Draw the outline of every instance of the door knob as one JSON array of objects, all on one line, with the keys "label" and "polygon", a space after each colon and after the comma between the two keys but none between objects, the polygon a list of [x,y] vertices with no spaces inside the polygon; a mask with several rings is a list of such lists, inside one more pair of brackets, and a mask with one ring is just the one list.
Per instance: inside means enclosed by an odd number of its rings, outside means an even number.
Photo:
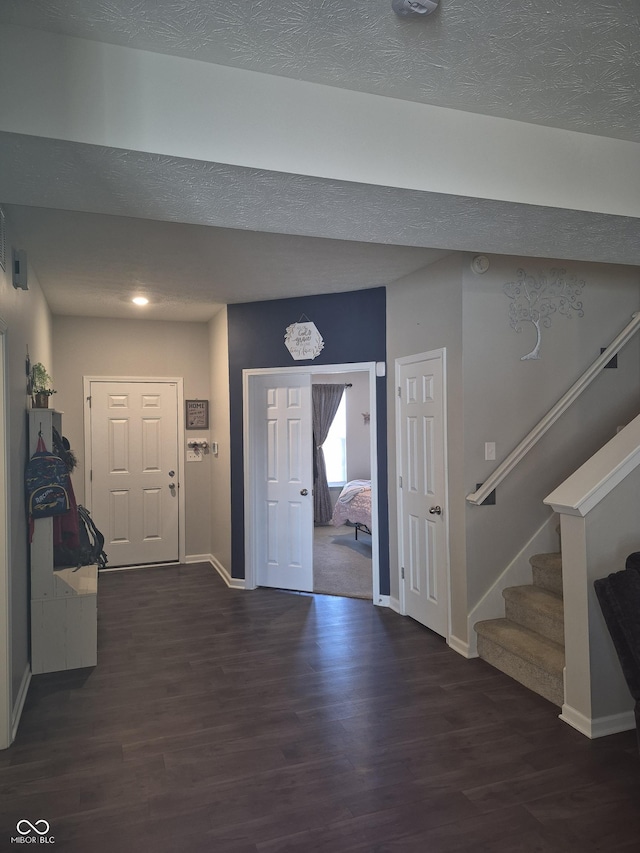
[{"label": "door knob", "polygon": [[300,494],[303,496],[309,495],[308,494],[308,490],[305,488],[304,488],[300,490]]},{"label": "door knob", "polygon": [[429,509],[429,514],[434,514],[441,515],[442,511],[440,506],[434,506]]},{"label": "door knob", "polygon": [[168,472],[168,476],[170,477],[174,477],[175,475],[175,471],[172,470]]}]

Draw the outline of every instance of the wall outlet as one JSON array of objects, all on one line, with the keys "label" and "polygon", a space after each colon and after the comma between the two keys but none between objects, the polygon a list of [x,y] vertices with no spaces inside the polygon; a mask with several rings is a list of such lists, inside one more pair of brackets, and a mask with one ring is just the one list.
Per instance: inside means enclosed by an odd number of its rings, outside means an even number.
[{"label": "wall outlet", "polygon": [[202,461],[202,454],[194,450],[187,450],[186,457],[186,462],[198,462]]}]

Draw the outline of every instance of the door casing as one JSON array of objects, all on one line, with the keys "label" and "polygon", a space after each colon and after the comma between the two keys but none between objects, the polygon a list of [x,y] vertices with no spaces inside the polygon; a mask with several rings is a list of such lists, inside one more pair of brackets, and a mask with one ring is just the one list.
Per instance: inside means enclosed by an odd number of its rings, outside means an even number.
[{"label": "door casing", "polygon": [[[186,559],[184,466],[183,464],[185,440],[184,397],[184,382],[182,377],[83,376],[84,410],[85,496],[85,505],[91,512],[91,467],[92,453],[90,409],[91,382],[128,383],[134,382],[141,383],[174,383],[177,388],[178,423],[177,438],[178,449],[177,458],[179,487],[178,492],[178,550],[180,563],[185,563]],[[112,569],[116,571],[122,569]]]},{"label": "door casing", "polygon": [[[243,370],[243,441],[245,536],[245,589],[256,589],[256,560],[255,547],[256,503],[259,498],[259,479],[255,477],[251,462],[256,452],[256,440],[251,402],[252,378],[257,376],[287,374],[337,374],[355,372],[366,372],[369,376],[371,438],[370,442],[372,493],[372,522],[375,531],[378,531],[378,482],[376,406],[376,362],[371,362],[358,363],[310,365],[275,368],[249,369]],[[379,569],[379,535],[373,535],[372,543],[373,604],[381,604]]]},{"label": "door casing", "polygon": [[[442,427],[443,443],[442,451],[444,462],[444,520],[447,588],[446,595],[447,619],[447,634],[445,638],[448,643],[451,632],[451,590],[448,479],[447,417],[446,350],[443,348],[395,359],[395,387],[400,387],[400,367],[435,358],[442,359],[443,399],[442,413],[443,421]],[[403,549],[403,521],[404,517],[403,492],[400,486],[400,474],[402,470],[401,443],[400,438],[402,426],[401,421],[401,398],[396,395],[396,473],[398,556],[399,610],[402,615],[407,615],[405,589],[406,579],[402,579],[402,568],[404,560]]]}]

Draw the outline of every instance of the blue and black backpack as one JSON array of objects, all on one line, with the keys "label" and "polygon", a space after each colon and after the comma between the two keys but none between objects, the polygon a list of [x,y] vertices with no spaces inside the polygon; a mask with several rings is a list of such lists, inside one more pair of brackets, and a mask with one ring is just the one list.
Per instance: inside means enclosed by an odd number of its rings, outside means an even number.
[{"label": "blue and black backpack", "polygon": [[40,432],[36,451],[27,463],[25,474],[25,485],[27,500],[27,509],[30,520],[58,515],[69,511],[70,506],[69,491],[69,474],[66,466],[62,459],[47,450]]}]

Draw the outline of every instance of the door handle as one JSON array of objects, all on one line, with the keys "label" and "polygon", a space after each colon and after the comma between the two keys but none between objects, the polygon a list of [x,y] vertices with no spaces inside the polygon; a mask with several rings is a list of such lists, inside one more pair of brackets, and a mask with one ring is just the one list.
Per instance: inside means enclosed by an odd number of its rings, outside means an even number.
[{"label": "door handle", "polygon": [[308,495],[308,490],[305,488],[304,488],[300,490],[300,495],[304,496]]},{"label": "door handle", "polygon": [[431,514],[435,514],[440,515],[442,514],[442,510],[440,506],[432,506],[429,510],[430,515]]}]

